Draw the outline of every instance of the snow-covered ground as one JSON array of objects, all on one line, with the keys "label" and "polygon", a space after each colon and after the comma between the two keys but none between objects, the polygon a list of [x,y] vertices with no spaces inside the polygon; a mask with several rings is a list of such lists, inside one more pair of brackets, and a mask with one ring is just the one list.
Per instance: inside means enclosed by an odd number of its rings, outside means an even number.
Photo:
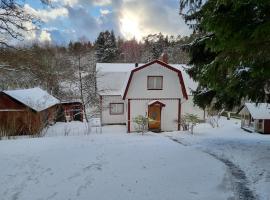
[{"label": "snow-covered ground", "polygon": [[158,134],[126,134],[124,126],[108,126],[103,128],[101,133],[93,127],[91,134],[85,124],[80,122],[64,123],[58,123],[48,129],[46,137],[40,138],[9,140],[0,140],[0,199],[7,200],[51,199],[56,200],[70,199],[86,200],[90,199],[109,200],[152,200],[172,200],[177,199],[192,200],[259,199],[268,200],[270,196],[270,136],[249,133],[242,131],[239,127],[239,122],[233,120],[229,121],[222,119],[220,128],[212,128],[206,124],[202,124],[195,128],[195,135],[183,132],[177,132]]},{"label": "snow-covered ground", "polygon": [[[223,200],[232,196],[231,188],[227,188],[227,176],[226,167],[222,163],[210,156],[197,150],[185,147],[176,143],[163,135],[149,134],[143,136],[139,134],[126,135],[124,127],[105,127],[102,134],[93,133],[88,135],[80,134],[84,126],[80,121],[75,123],[57,124],[48,131],[49,137],[27,139],[7,140],[0,141],[0,199],[7,200],[11,199],[26,200],[32,199],[77,200],[97,199],[102,200],[139,200],[165,200],[188,199]],[[62,136],[50,137],[62,126],[69,126],[71,135],[78,133],[78,136]]]},{"label": "snow-covered ground", "polygon": [[[213,128],[208,124],[200,124],[195,129],[195,134],[193,135],[187,132],[179,134],[180,133],[167,133],[166,135],[173,139],[177,142],[190,148],[198,149],[211,155],[225,164],[232,175],[232,183],[234,191],[239,194],[234,195],[247,195],[251,192],[255,199],[270,200],[270,135],[263,135],[256,133],[250,133],[240,129],[240,120],[227,120],[223,117],[220,121],[220,128]],[[244,187],[245,191],[240,188],[238,187]]]}]

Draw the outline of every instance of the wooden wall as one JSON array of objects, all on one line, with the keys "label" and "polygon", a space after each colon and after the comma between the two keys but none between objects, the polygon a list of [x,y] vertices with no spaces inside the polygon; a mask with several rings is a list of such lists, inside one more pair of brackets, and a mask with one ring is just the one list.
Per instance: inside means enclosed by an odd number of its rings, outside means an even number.
[{"label": "wooden wall", "polygon": [[44,127],[48,123],[54,123],[56,117],[57,105],[40,112],[37,112],[29,108],[18,101],[12,98],[5,94],[0,93],[0,132],[3,131],[0,134],[7,134],[11,136],[16,135],[35,135],[39,133]]},{"label": "wooden wall", "polygon": [[[66,119],[69,118],[71,118],[68,120],[72,121],[75,121],[77,118],[77,122],[79,119],[79,121],[83,121],[83,105],[80,103],[75,102],[73,103],[65,103],[61,104],[62,107],[64,111]],[[76,117],[75,115],[77,114],[78,116]]]},{"label": "wooden wall", "polygon": [[264,120],[264,133],[269,134],[270,134],[270,120]]}]

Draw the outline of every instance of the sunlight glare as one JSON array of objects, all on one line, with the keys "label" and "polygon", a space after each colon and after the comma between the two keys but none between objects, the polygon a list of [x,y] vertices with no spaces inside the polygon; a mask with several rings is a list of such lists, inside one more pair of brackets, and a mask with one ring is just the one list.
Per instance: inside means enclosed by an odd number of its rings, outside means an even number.
[{"label": "sunlight glare", "polygon": [[143,36],[140,30],[139,23],[139,21],[137,17],[128,13],[124,13],[122,16],[122,18],[120,20],[120,29],[123,36],[127,39],[131,39],[135,37],[135,39],[139,41],[141,40]]}]

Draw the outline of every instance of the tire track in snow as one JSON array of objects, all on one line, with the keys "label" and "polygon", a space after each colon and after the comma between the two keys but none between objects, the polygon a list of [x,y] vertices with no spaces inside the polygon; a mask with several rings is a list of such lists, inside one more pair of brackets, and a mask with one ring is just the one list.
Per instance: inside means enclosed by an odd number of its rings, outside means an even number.
[{"label": "tire track in snow", "polygon": [[[239,167],[229,160],[225,158],[221,157],[215,153],[204,150],[203,152],[206,153],[211,156],[223,163],[229,170],[233,178],[232,179],[233,187],[235,195],[235,200],[256,200],[259,198],[254,193],[249,187],[249,182],[244,171]],[[188,146],[188,145],[172,137],[168,136],[168,138],[175,142],[184,146]]]},{"label": "tire track in snow", "polygon": [[206,153],[225,164],[228,168],[233,178],[232,183],[233,183],[233,187],[235,194],[235,199],[238,200],[257,200],[257,197],[251,189],[249,189],[249,182],[244,171],[239,168],[241,167],[239,167],[229,160],[225,158],[223,158],[211,152],[203,151]]}]

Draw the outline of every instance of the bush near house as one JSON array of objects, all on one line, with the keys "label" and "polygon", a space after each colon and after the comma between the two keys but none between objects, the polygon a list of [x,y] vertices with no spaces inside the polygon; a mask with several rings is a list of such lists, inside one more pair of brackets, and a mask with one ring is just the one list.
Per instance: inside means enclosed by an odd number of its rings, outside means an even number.
[{"label": "bush near house", "polygon": [[199,122],[200,124],[200,120],[198,116],[193,114],[185,114],[184,118],[186,123],[187,125],[188,123],[188,130],[190,130],[191,134],[194,134],[194,128]]},{"label": "bush near house", "polygon": [[142,132],[143,133],[147,131],[148,130],[148,126],[149,118],[147,117],[141,116],[143,115],[140,115],[136,116],[133,120],[133,121],[136,125],[137,126],[136,129],[138,132]]}]

